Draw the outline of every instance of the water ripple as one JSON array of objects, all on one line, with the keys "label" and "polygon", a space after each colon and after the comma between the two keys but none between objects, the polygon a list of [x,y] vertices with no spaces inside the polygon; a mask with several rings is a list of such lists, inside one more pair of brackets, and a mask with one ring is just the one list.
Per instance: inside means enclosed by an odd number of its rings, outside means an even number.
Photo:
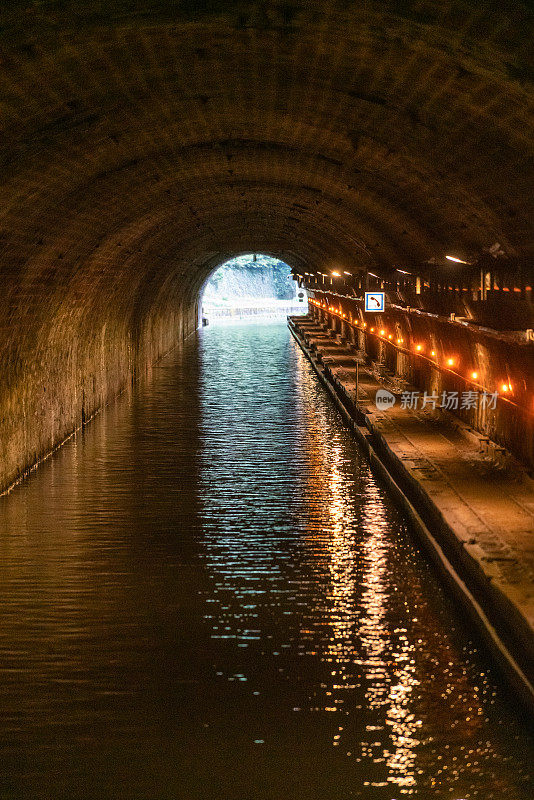
[{"label": "water ripple", "polygon": [[110,407],[1,503],[0,688],[0,798],[128,798],[132,800],[254,800],[437,799],[526,800],[534,795],[532,775],[534,744],[507,707],[506,697],[414,543],[404,520],[371,473],[284,325],[208,328],[192,343],[160,362],[152,379]]}]

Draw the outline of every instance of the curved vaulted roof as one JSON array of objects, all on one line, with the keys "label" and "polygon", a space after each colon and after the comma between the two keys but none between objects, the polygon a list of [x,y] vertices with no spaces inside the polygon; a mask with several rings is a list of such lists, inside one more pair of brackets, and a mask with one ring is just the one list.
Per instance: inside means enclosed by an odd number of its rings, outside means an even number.
[{"label": "curved vaulted roof", "polygon": [[533,13],[525,3],[414,1],[242,2],[206,0],[141,2],[134,0],[68,1],[32,5],[18,1],[2,12],[1,225],[9,262],[42,275],[95,263],[116,277],[117,266],[136,275],[140,288],[146,280],[167,287],[173,275],[195,290],[218,256],[253,249],[281,254],[292,263],[409,264],[453,249],[472,254],[498,241],[508,254],[533,256],[534,101]]}]

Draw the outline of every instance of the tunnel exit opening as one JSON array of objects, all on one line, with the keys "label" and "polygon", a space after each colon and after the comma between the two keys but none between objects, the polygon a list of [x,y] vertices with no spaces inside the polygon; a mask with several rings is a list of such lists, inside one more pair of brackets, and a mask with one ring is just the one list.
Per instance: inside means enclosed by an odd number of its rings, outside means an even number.
[{"label": "tunnel exit opening", "polygon": [[199,324],[231,324],[239,322],[279,321],[290,315],[306,314],[308,309],[306,291],[298,287],[292,276],[290,267],[286,262],[269,255],[258,253],[247,253],[232,258],[224,262],[213,272],[204,285],[201,296]]}]

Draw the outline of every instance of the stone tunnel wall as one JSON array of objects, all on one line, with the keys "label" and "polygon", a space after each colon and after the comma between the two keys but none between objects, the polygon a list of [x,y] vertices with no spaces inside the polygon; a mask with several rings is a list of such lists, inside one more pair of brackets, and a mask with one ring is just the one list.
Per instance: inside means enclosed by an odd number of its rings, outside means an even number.
[{"label": "stone tunnel wall", "polygon": [[139,373],[148,371],[156,360],[196,328],[196,307],[155,308],[141,317],[125,313],[126,308],[107,309],[105,296],[91,298],[88,291],[85,304],[72,305],[65,301],[55,308],[49,296],[34,297],[28,288],[24,309],[15,305],[9,322],[1,321],[0,335],[7,344],[2,357],[2,381],[0,385],[0,491],[7,489],[22,475],[94,415],[96,411],[125,388]]},{"label": "stone tunnel wall", "polygon": [[[377,364],[382,364],[387,374],[438,398],[437,406],[441,404],[442,392],[458,392],[459,408],[451,411],[478,432],[504,447],[530,468],[534,468],[534,344],[520,339],[519,335],[493,332],[423,312],[391,307],[383,314],[364,314],[361,303],[327,294],[317,294],[310,307],[314,315],[348,337]],[[477,391],[477,403],[471,408],[461,408],[463,392]],[[479,395],[485,391],[489,395],[498,392],[495,410],[491,400],[481,404]],[[454,363],[449,366],[448,361],[452,358]],[[505,384],[508,388],[505,393],[502,388]]]}]

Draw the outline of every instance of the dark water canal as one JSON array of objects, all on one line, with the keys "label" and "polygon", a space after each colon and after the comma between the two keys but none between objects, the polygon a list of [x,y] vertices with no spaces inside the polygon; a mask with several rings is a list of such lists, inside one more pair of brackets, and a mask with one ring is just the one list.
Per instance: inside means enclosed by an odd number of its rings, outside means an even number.
[{"label": "dark water canal", "polygon": [[390,800],[404,798],[467,800],[533,800],[534,744],[508,707],[506,693],[415,545],[403,518],[376,480],[283,324],[209,328],[158,364],[151,381],[120,397],[0,503],[0,798],[85,798],[108,800]]}]

